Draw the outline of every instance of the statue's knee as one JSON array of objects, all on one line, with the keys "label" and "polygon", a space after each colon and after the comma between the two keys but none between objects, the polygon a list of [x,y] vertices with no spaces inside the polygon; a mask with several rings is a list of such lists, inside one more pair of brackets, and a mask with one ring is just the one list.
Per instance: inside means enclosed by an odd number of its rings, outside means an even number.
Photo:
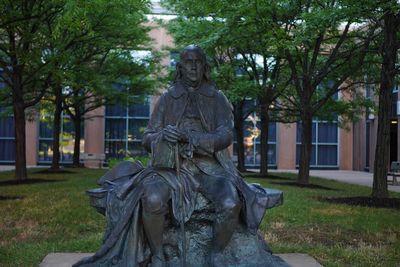
[{"label": "statue's knee", "polygon": [[142,203],[143,209],[145,213],[156,214],[165,212],[167,208],[167,205],[166,200],[162,198],[161,194],[155,193],[153,191],[153,193],[146,195],[141,199]]},{"label": "statue's knee", "polygon": [[228,197],[224,199],[223,200],[220,204],[220,208],[223,212],[228,213],[234,213],[240,210],[241,204],[240,200],[237,198],[232,197]]}]

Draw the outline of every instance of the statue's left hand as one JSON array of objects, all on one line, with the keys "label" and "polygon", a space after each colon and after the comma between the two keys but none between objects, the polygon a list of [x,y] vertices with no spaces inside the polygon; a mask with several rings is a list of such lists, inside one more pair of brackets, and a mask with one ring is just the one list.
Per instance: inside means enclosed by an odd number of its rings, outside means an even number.
[{"label": "statue's left hand", "polygon": [[173,143],[180,142],[187,142],[188,140],[187,134],[177,128],[176,126],[169,125],[163,129],[163,138],[168,141]]}]

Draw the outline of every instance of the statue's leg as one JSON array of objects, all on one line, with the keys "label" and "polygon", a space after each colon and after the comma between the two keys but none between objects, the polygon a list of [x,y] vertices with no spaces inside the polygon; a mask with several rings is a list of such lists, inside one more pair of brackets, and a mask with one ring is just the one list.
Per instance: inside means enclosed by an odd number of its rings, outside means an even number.
[{"label": "statue's leg", "polygon": [[207,177],[205,181],[202,185],[202,191],[213,203],[216,209],[216,215],[213,227],[213,238],[211,254],[211,266],[224,266],[224,262],[220,262],[222,257],[222,253],[224,249],[229,242],[239,222],[239,217],[241,206],[241,202],[237,191],[234,185],[229,180],[224,177]]},{"label": "statue's leg", "polygon": [[142,214],[145,233],[152,253],[152,267],[165,266],[165,260],[162,247],[163,247],[163,234],[165,218],[168,211],[168,202],[170,198],[170,189],[166,182],[160,177],[155,175],[144,182],[144,193],[141,200],[142,204]]}]

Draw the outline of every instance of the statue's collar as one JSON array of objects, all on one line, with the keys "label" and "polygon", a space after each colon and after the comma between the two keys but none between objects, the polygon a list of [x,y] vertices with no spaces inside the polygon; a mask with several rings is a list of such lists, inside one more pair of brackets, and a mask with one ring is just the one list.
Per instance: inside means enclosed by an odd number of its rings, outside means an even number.
[{"label": "statue's collar", "polygon": [[[215,85],[212,83],[203,82],[198,89],[195,91],[198,92],[198,93],[208,97],[213,97],[215,93]],[[177,82],[170,87],[169,91],[172,97],[177,98],[181,97],[181,96],[187,92],[186,88],[185,87],[181,82]]]}]

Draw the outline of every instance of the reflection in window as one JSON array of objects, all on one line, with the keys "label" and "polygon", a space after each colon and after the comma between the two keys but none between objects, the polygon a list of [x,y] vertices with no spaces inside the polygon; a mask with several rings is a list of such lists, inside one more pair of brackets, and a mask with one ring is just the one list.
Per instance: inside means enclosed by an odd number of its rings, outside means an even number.
[{"label": "reflection in window", "polygon": [[[40,116],[39,137],[39,144],[38,157],[39,163],[51,163],[53,156],[53,150],[52,146],[53,140],[53,116],[50,114],[43,114]],[[60,145],[60,163],[71,163],[73,158],[74,144],[74,132],[73,123],[69,117],[63,113],[61,117]],[[81,139],[81,151],[83,151],[84,139]],[[81,132],[84,137],[83,129],[83,122]]]},{"label": "reflection in window", "polygon": [[[337,122],[313,121],[312,130],[312,149],[310,167],[338,167],[338,129]],[[296,149],[296,164],[299,165],[300,157],[301,144],[302,126],[301,122],[297,122]]]},{"label": "reflection in window", "polygon": [[142,104],[134,104],[129,106],[125,105],[113,105],[106,106],[105,127],[105,150],[106,158],[123,158],[126,156],[137,156],[147,154],[141,144],[141,140],[150,116],[150,106],[149,97],[146,97]]},{"label": "reflection in window", "polygon": [[[261,156],[261,140],[260,142],[261,134],[261,128],[259,116],[256,112],[252,112],[246,119],[244,123],[244,139],[245,167],[256,167],[260,166]],[[276,122],[270,122],[269,125],[268,148],[268,151],[264,152],[268,154],[268,164],[274,166],[276,165],[276,139],[277,131]],[[234,160],[237,161],[237,145],[236,136],[235,134],[233,146],[233,150]],[[249,100],[249,105],[245,106],[247,110],[251,109],[250,104],[256,103],[252,100]]]}]

